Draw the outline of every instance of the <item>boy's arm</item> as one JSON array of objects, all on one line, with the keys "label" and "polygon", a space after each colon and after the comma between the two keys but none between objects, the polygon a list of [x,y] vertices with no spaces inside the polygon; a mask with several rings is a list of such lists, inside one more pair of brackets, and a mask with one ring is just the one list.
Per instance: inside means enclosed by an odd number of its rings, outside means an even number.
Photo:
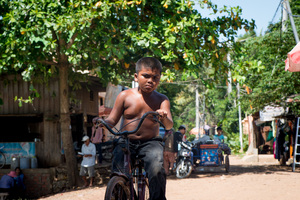
[{"label": "boy's arm", "polygon": [[166,130],[170,130],[173,126],[173,122],[171,113],[170,108],[170,103],[168,98],[166,96],[165,99],[161,104],[161,105],[160,109],[156,110],[156,112],[158,112],[160,116],[160,120],[164,125]]},{"label": "boy's arm", "polygon": [[124,103],[126,95],[126,91],[122,91],[117,97],[115,103],[111,112],[108,117],[108,118],[105,119],[106,122],[111,125],[114,126],[117,124],[123,114],[124,110]]}]

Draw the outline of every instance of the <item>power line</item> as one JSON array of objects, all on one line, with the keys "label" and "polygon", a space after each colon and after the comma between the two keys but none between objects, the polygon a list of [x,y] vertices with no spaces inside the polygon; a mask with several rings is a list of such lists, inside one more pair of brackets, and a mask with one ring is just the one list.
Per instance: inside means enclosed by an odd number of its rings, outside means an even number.
[{"label": "power line", "polygon": [[280,1],[278,6],[272,19],[271,24],[273,23],[274,19],[275,18],[279,8],[282,3],[283,0]]}]

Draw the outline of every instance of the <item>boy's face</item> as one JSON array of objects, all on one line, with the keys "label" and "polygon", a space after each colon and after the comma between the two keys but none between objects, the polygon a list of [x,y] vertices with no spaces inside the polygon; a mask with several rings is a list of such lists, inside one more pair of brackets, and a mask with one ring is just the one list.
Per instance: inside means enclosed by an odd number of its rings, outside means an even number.
[{"label": "boy's face", "polygon": [[180,129],[180,132],[183,134],[187,133],[186,132],[186,130],[184,129]]},{"label": "boy's face", "polygon": [[154,69],[142,67],[139,73],[135,73],[134,78],[137,83],[138,81],[139,87],[143,92],[145,92],[149,93],[155,90],[159,84],[161,75],[158,69]]}]

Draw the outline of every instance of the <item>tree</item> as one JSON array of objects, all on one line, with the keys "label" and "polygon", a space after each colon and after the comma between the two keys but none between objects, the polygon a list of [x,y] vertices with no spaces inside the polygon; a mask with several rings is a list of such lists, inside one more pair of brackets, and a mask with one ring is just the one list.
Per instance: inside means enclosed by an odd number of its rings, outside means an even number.
[{"label": "tree", "polygon": [[[274,105],[292,108],[296,115],[299,110],[299,104],[295,103],[291,104],[286,102],[287,98],[292,95],[299,93],[300,87],[300,73],[292,73],[284,70],[285,60],[287,58],[287,54],[295,45],[294,35],[288,21],[288,28],[287,32],[281,32],[281,23],[274,24],[270,24],[265,35],[256,37],[251,36],[243,41],[243,50],[239,53],[235,54],[235,61],[233,65],[233,77],[239,81],[241,85],[244,85],[244,90],[241,101],[246,108],[245,110],[249,113],[253,113],[263,109],[267,105]],[[299,9],[296,5],[297,1],[291,2],[291,7],[294,15],[300,14]],[[300,19],[295,19],[296,27],[300,27]]]},{"label": "tree", "polygon": [[[69,182],[73,186],[76,181],[77,174],[71,136],[69,128],[70,120],[68,110],[69,106],[68,95],[68,85],[77,83],[73,79],[77,70],[88,70],[97,74],[103,83],[111,81],[116,83],[122,77],[127,77],[134,71],[134,62],[144,56],[154,56],[160,58],[164,66],[178,70],[186,69],[201,72],[208,60],[213,64],[215,71],[225,71],[226,67],[222,63],[230,44],[234,48],[238,49],[239,45],[234,43],[234,38],[239,28],[249,29],[253,28],[254,23],[240,18],[241,8],[223,8],[219,11],[226,14],[214,20],[204,18],[193,7],[194,1],[167,0],[163,1],[148,1],[144,0],[122,1],[64,0],[55,2],[48,0],[36,2],[28,0],[2,0],[0,4],[3,20],[1,20],[0,39],[0,61],[1,65],[0,74],[11,73],[22,73],[24,80],[34,80],[37,76],[49,77],[58,75],[60,82],[60,117],[63,145],[65,151]],[[199,1],[201,6],[211,8],[215,14],[219,9],[208,0]],[[222,43],[219,38],[226,38]]]}]

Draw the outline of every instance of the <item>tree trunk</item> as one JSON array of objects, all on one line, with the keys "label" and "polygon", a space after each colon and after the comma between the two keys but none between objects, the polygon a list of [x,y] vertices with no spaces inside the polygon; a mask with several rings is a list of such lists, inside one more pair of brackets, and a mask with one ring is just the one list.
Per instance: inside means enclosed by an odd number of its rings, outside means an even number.
[{"label": "tree trunk", "polygon": [[66,160],[66,164],[68,175],[69,186],[71,187],[79,184],[79,179],[78,168],[76,158],[75,151],[73,147],[73,141],[71,132],[70,127],[70,122],[69,103],[68,88],[69,90],[68,83],[68,65],[66,64],[60,64],[59,66],[59,70],[60,104],[60,126],[62,138],[63,147]]}]

